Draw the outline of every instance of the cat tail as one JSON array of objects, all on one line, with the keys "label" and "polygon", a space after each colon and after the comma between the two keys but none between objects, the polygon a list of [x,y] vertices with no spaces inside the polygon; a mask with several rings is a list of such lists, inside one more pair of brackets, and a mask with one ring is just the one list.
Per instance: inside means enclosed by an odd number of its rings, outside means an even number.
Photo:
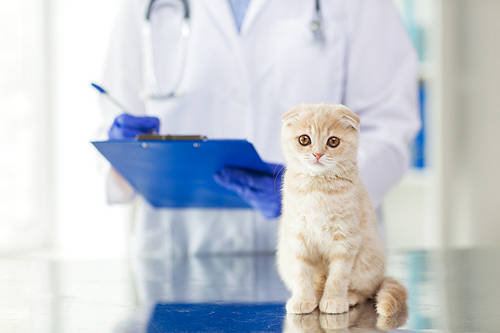
[{"label": "cat tail", "polygon": [[376,310],[378,314],[382,316],[389,317],[394,315],[406,309],[406,303],[408,295],[406,290],[404,286],[397,281],[389,277],[385,277],[380,286],[375,298],[376,302]]}]

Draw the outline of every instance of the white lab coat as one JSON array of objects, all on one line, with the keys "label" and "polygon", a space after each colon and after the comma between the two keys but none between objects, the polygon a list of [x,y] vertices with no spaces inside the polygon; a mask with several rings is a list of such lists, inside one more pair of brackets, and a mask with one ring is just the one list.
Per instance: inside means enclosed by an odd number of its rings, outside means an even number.
[{"label": "white lab coat", "polygon": [[[314,43],[310,28],[314,5],[313,0],[251,0],[240,34],[238,34],[227,0],[191,0],[192,25],[188,47],[186,69],[180,87],[183,95],[170,100],[142,101],[139,96],[149,82],[144,71],[142,31],[146,0],[127,0],[112,37],[103,84],[137,115],[151,115],[160,117],[162,134],[202,134],[212,138],[245,138],[252,142],[263,159],[272,162],[283,162],[279,137],[281,124],[279,116],[293,106],[302,103],[344,103],[361,117],[361,138],[359,161],[362,178],[375,205],[379,205],[387,191],[398,182],[408,167],[409,145],[420,125],[417,106],[417,63],[416,54],[403,27],[399,16],[391,0],[322,0],[325,40],[324,46]],[[181,254],[261,252],[274,251],[277,221],[267,221],[258,213],[246,210],[161,209],[155,210],[142,200],[139,205],[134,245],[138,253],[163,256],[167,253]],[[169,32],[169,17],[161,17],[165,11],[159,10],[153,16],[154,69],[161,87],[163,78],[171,71],[173,50],[168,47],[177,44],[172,38],[179,38]],[[114,176],[108,180],[109,201],[125,201],[130,193]],[[106,103],[104,127],[109,127],[114,117],[121,111]]]}]

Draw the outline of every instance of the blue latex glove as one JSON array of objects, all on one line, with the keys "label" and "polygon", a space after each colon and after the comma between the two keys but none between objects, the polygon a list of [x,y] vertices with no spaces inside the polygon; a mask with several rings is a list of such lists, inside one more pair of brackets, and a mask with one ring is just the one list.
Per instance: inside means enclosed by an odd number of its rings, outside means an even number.
[{"label": "blue latex glove", "polygon": [[284,173],[284,166],[279,164],[273,164],[267,163],[272,171],[268,173],[264,173],[256,171],[229,167],[223,169],[214,176],[216,182],[228,189],[235,192],[253,207],[261,212],[266,218],[271,219],[281,216],[281,193],[282,177]]},{"label": "blue latex glove", "polygon": [[108,132],[109,139],[128,139],[135,138],[137,135],[150,133],[153,131],[157,133],[159,132],[159,128],[160,122],[157,117],[143,116],[135,116],[125,113],[123,113],[115,118],[113,123]]}]

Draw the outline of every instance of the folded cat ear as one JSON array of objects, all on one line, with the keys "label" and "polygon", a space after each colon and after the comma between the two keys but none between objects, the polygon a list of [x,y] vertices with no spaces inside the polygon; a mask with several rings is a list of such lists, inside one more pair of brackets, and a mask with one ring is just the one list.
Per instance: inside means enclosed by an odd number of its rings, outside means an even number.
[{"label": "folded cat ear", "polygon": [[284,113],[281,117],[281,119],[284,124],[289,124],[298,120],[301,109],[299,107],[295,107]]},{"label": "folded cat ear", "polygon": [[346,107],[342,105],[342,107],[338,109],[340,111],[341,115],[340,122],[344,124],[345,126],[350,127],[358,131],[360,123],[360,119],[356,114]]},{"label": "folded cat ear", "polygon": [[341,121],[346,125],[349,127],[351,127],[356,130],[358,130],[359,129],[360,121],[359,117],[356,115],[353,116],[349,115],[342,115]]}]

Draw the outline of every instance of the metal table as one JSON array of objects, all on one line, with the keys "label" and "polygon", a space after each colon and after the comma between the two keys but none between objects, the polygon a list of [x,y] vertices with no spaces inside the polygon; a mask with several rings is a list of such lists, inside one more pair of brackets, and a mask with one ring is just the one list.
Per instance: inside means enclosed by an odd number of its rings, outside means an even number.
[{"label": "metal table", "polygon": [[106,260],[59,260],[41,257],[23,256],[0,258],[0,332],[18,333],[115,332],[131,333],[156,332],[339,332],[379,332],[375,326],[386,330],[412,332],[426,331],[441,332],[500,332],[500,264],[500,248],[435,251],[411,251],[393,252],[389,254],[388,274],[402,281],[409,289],[408,316],[404,312],[389,320],[377,317],[372,304],[366,303],[351,309],[350,314],[336,315],[314,314],[299,316],[285,314],[284,304],[289,295],[280,281],[271,255],[249,256],[227,256],[157,259]]}]

